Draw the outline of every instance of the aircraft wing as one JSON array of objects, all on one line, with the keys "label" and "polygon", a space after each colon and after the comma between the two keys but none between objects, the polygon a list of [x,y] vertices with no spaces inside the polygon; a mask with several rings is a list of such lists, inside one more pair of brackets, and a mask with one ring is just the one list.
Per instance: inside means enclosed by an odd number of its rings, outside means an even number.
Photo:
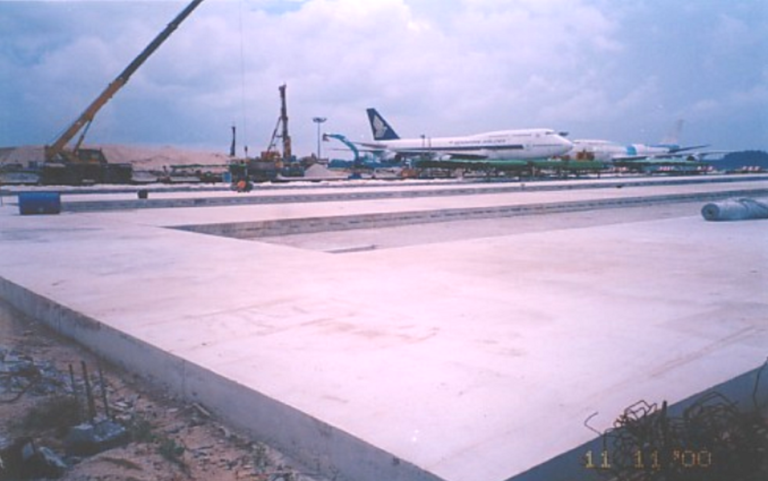
[{"label": "aircraft wing", "polygon": [[700,162],[705,161],[705,156],[724,155],[731,151],[713,151],[691,152],[683,152],[679,151],[672,153],[643,156],[617,156],[612,158],[613,163],[623,163],[627,164],[631,163],[644,164],[642,163],[669,165],[678,164],[688,162]]},{"label": "aircraft wing", "polygon": [[383,146],[379,144],[360,142],[350,142],[356,146],[357,146],[358,150],[368,152],[375,152],[379,153],[386,152],[390,150]]},{"label": "aircraft wing", "polygon": [[458,160],[484,160],[489,157],[486,155],[463,151],[439,150],[428,148],[421,149],[417,148],[413,149],[391,149],[379,144],[360,142],[353,142],[362,151],[377,153],[383,153],[388,152],[406,158],[421,158],[425,157]]},{"label": "aircraft wing", "polygon": [[658,156],[654,157],[647,157],[643,159],[634,159],[630,160],[614,159],[612,164],[620,166],[676,166],[696,164],[703,164],[700,160],[688,158],[689,156]]},{"label": "aircraft wing", "polygon": [[692,158],[701,161],[706,161],[705,157],[712,156],[723,156],[732,152],[733,151],[721,150],[710,150],[707,151],[692,152],[685,154],[686,158]]},{"label": "aircraft wing", "polygon": [[489,159],[487,155],[465,152],[426,150],[417,150],[405,153],[401,152],[402,155],[417,157],[428,156],[438,158],[443,160],[464,161],[476,161]]},{"label": "aircraft wing", "polygon": [[709,144],[706,144],[702,145],[694,146],[678,147],[672,148],[670,151],[671,154],[677,153],[688,152],[692,150],[701,149],[709,146]]}]

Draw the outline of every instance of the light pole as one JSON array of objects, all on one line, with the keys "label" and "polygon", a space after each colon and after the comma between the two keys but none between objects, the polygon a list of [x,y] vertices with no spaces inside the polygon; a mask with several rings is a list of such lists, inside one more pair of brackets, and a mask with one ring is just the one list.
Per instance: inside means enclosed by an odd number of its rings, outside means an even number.
[{"label": "light pole", "polygon": [[321,157],[321,124],[325,122],[328,119],[324,117],[314,117],[313,120],[317,125],[317,160],[319,161]]}]

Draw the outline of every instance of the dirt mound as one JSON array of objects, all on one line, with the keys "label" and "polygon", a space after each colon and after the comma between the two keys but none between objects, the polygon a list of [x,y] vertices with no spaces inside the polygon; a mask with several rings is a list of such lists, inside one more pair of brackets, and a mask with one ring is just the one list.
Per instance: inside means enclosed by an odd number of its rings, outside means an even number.
[{"label": "dirt mound", "polygon": [[[138,170],[161,170],[176,165],[199,166],[224,165],[228,163],[229,157],[223,153],[207,151],[186,149],[169,146],[156,147],[152,146],[112,145],[89,145],[85,147],[101,149],[110,163],[130,163]],[[0,164],[20,164],[26,167],[32,162],[41,162],[45,159],[43,146],[20,146],[0,149]]]},{"label": "dirt mound", "polygon": [[0,164],[21,164],[27,167],[30,162],[40,162],[44,160],[44,150],[43,146],[22,146],[18,147],[3,148],[0,152]]},{"label": "dirt mound", "polygon": [[137,170],[154,170],[177,165],[196,165],[207,166],[228,164],[229,156],[222,153],[178,148],[169,146],[157,147],[128,146],[124,145],[105,145],[100,146],[109,162],[120,163],[132,163]]}]

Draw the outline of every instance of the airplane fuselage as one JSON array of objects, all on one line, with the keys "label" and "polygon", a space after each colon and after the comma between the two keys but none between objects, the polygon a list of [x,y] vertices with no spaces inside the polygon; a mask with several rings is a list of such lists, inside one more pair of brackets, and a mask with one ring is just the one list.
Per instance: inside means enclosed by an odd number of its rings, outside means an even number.
[{"label": "airplane fuselage", "polygon": [[644,144],[635,144],[623,145],[618,143],[602,140],[573,140],[573,147],[565,156],[572,158],[584,157],[586,153],[598,161],[608,162],[619,159],[641,159],[650,157],[666,155],[671,153],[678,147],[673,145],[665,146],[655,146]]},{"label": "airplane fuselage", "polygon": [[425,155],[461,159],[503,159],[516,160],[543,159],[564,154],[572,149],[572,143],[551,129],[522,129],[516,130],[496,131],[467,136],[455,137],[425,137],[417,139],[407,139],[381,140],[364,145],[373,148],[378,148],[405,155]]}]

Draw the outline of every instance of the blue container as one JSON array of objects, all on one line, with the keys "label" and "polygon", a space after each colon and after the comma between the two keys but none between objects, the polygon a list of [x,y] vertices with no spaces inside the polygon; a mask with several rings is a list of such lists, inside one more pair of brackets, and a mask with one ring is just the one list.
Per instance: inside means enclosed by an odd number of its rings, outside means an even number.
[{"label": "blue container", "polygon": [[61,198],[59,193],[55,192],[27,192],[18,194],[18,198],[19,210],[21,215],[52,214],[59,214],[61,211]]}]

